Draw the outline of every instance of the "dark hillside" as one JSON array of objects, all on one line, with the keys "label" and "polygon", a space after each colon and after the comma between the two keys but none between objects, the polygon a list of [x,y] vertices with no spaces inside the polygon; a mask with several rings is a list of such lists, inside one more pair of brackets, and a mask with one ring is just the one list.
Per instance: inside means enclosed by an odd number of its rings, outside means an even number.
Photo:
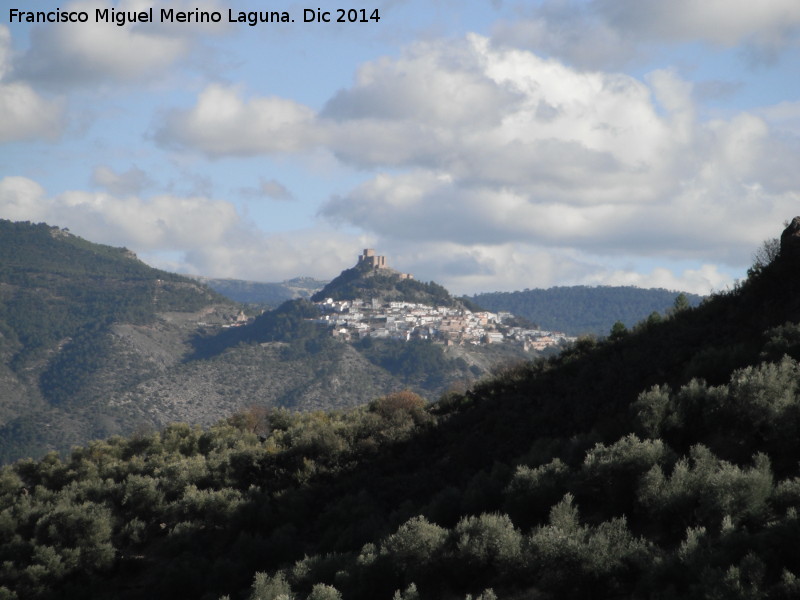
[{"label": "dark hillside", "polygon": [[753,269],[746,283],[699,306],[652,318],[602,341],[582,340],[562,355],[508,369],[464,394],[449,394],[433,406],[409,392],[390,394],[352,412],[296,414],[252,409],[206,431],[175,424],[162,432],[98,442],[67,457],[17,463],[0,473],[0,526],[9,542],[0,551],[0,585],[19,598],[49,598],[89,592],[92,598],[216,598],[379,599],[736,598],[798,598],[799,584],[800,430],[800,254],[793,249],[800,235],[800,217],[789,229],[777,260]]}]

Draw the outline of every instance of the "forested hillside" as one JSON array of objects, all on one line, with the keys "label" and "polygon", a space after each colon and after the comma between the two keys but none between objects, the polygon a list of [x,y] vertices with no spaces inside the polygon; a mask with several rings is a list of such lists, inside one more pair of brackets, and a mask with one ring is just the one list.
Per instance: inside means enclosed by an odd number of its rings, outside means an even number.
[{"label": "forested hillside", "polygon": [[177,424],[162,431],[93,443],[62,459],[55,455],[16,463],[0,472],[0,526],[5,543],[0,549],[0,593],[9,598],[108,598],[387,599],[733,598],[788,599],[800,596],[800,520],[800,363],[800,217],[786,231],[778,259],[754,266],[746,282],[699,305],[646,320],[599,343],[587,337],[566,353],[510,369],[464,393],[451,393],[433,405],[408,392],[391,394],[349,412],[293,414],[280,410],[249,410],[205,430]]},{"label": "forested hillside", "polygon": [[80,337],[85,328],[101,328],[115,321],[146,323],[152,321],[158,312],[174,310],[198,310],[214,301],[223,301],[221,297],[183,277],[154,269],[137,260],[133,253],[125,249],[93,244],[56,227],[0,220],[0,283],[2,290],[0,309],[0,325],[7,350],[18,349],[12,359],[12,366],[20,369],[54,343],[69,338]]},{"label": "forested hillside", "polygon": [[[474,295],[470,299],[490,310],[497,311],[504,310],[525,318],[546,329],[562,331],[570,335],[580,335],[591,333],[598,335],[606,335],[617,320],[629,328],[654,312],[662,313],[671,308],[679,292],[662,289],[648,289],[606,286],[595,287],[579,286],[546,288],[544,289],[527,289],[523,291],[486,293]],[[703,298],[694,294],[683,293],[690,306],[697,306]]]},{"label": "forested hillside", "polygon": [[194,313],[227,306],[232,311],[231,302],[188,278],[151,268],[126,249],[94,244],[51,225],[0,220],[0,460],[32,454],[41,455],[44,447],[63,447],[120,429],[119,421],[112,413],[97,408],[112,391],[134,383],[158,366],[181,342],[173,338],[152,344],[158,352],[133,354],[124,351],[122,341],[139,332],[151,331],[161,315],[175,312]]}]

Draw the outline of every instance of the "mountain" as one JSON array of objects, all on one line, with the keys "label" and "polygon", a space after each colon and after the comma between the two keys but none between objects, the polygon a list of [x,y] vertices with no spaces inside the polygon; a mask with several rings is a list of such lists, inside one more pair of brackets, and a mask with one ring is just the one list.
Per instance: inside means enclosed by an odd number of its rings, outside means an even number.
[{"label": "mountain", "polygon": [[412,275],[399,272],[389,267],[384,256],[376,255],[372,249],[365,249],[354,267],[347,269],[311,297],[312,301],[318,302],[330,297],[334,300],[352,300],[356,299],[375,300],[379,302],[407,302],[437,306],[452,306],[460,304],[444,287],[433,282],[421,282],[414,279]]},{"label": "mountain", "polygon": [[238,310],[230,301],[190,279],[151,268],[126,249],[93,244],[54,226],[0,220],[0,447],[0,458],[39,453],[46,447],[63,447],[120,430],[119,417],[100,408],[107,396],[177,362],[186,350],[186,316],[202,314],[204,320],[221,323],[234,318]]},{"label": "mountain", "polygon": [[248,304],[266,305],[276,307],[286,301],[299,298],[309,298],[316,292],[323,288],[328,282],[307,277],[298,277],[278,283],[266,283],[232,279],[224,279],[196,276],[195,278],[217,292],[237,302]]},{"label": "mountain", "polygon": [[96,442],[69,455],[16,463],[0,472],[0,524],[5,542],[0,548],[0,593],[10,598],[216,598],[383,599],[728,598],[791,599],[799,595],[800,481],[800,216],[784,231],[779,255],[771,263],[753,265],[747,281],[702,303],[643,321],[604,340],[585,338],[559,355],[506,369],[463,393],[450,393],[433,405],[410,392],[392,393],[351,411],[297,413],[250,409],[205,430],[177,424],[160,431]]},{"label": "mountain", "polygon": [[[508,311],[538,324],[543,328],[562,331],[570,335],[581,335],[586,334],[607,335],[617,320],[629,328],[654,312],[663,313],[671,308],[680,292],[658,289],[645,289],[628,286],[602,286],[598,287],[580,286],[546,288],[544,289],[527,289],[523,291],[483,293],[470,296],[472,301],[492,311]],[[682,293],[691,306],[697,306],[704,297],[695,294]]]},{"label": "mountain", "polygon": [[[275,310],[248,317],[240,306],[194,279],[152,269],[126,249],[94,244],[50,225],[0,221],[0,463],[28,456],[39,457],[51,450],[64,451],[98,437],[158,429],[175,420],[206,426],[248,406],[285,407],[300,410],[347,408],[370,402],[380,395],[409,388],[432,400],[453,386],[461,389],[502,362],[519,360],[525,353],[511,348],[448,349],[423,341],[407,344],[394,340],[350,344],[332,339],[331,331],[310,321],[320,313],[308,300],[291,300]],[[294,280],[295,290],[311,291],[313,280]],[[408,289],[435,289],[449,301],[449,293],[431,283]]]}]

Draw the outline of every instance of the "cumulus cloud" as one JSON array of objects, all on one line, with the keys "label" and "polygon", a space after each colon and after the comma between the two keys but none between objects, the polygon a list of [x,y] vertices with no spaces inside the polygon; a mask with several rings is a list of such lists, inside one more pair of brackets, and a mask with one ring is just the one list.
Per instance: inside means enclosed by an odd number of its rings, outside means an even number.
[{"label": "cumulus cloud", "polygon": [[291,100],[276,97],[256,98],[247,101],[241,98],[238,88],[212,83],[201,93],[195,107],[189,110],[173,110],[167,116],[166,121],[156,134],[156,140],[167,146],[178,146],[195,148],[211,156],[235,155],[242,156],[299,151],[313,146],[317,139],[318,130],[314,125],[314,114],[311,109]]},{"label": "cumulus cloud", "polygon": [[769,123],[792,135],[796,138],[800,138],[800,101],[785,101],[776,105],[765,107],[757,111],[757,114],[763,118]]},{"label": "cumulus cloud", "polygon": [[323,279],[331,279],[343,269],[351,266],[356,262],[357,248],[364,246],[358,238],[331,230],[311,228],[267,235],[256,230],[238,231],[239,238],[224,245],[196,247],[187,252],[181,270],[205,275],[212,274],[222,277],[231,277],[259,281],[280,281],[303,275]]},{"label": "cumulus cloud", "polygon": [[[788,163],[799,155],[795,141],[773,131],[766,120],[746,112],[728,120],[700,121],[696,115],[692,86],[670,71],[653,71],[644,82],[622,75],[578,71],[553,60],[544,60],[528,52],[494,48],[477,36],[457,67],[443,60],[438,69],[481,69],[487,81],[516,93],[515,101],[498,109],[498,121],[453,124],[444,131],[431,125],[420,155],[398,156],[384,165],[412,167],[408,172],[376,175],[350,192],[331,199],[321,210],[322,215],[388,237],[500,244],[506,240],[572,247],[599,253],[636,253],[676,258],[699,257],[741,264],[761,239],[773,233],[775,224],[795,209],[800,179]],[[391,144],[396,138],[378,135],[372,145],[356,145],[337,151],[344,160],[359,152],[373,156],[375,144]],[[441,143],[429,159],[425,148],[432,143]],[[338,126],[354,128],[355,118]],[[397,126],[396,120],[388,120],[387,130]],[[357,85],[377,85],[374,79]],[[377,128],[372,116],[367,123]]]},{"label": "cumulus cloud", "polygon": [[791,166],[800,154],[796,137],[782,135],[761,115],[746,113],[704,122],[698,117],[693,86],[670,70],[654,71],[642,80],[616,73],[583,71],[523,50],[495,46],[485,37],[471,34],[459,43],[431,42],[415,44],[397,59],[384,58],[362,66],[350,88],[337,92],[319,113],[292,101],[274,97],[246,99],[240,89],[210,85],[191,109],[172,112],[158,134],[163,143],[195,148],[211,156],[306,152],[322,147],[346,164],[378,171],[349,192],[333,197],[319,209],[323,217],[379,236],[383,240],[445,241],[455,244],[501,245],[508,242],[553,248],[573,248],[598,255],[643,255],[675,260],[693,259],[745,266],[753,249],[795,210],[800,194],[800,172]]},{"label": "cumulus cloud", "polygon": [[100,165],[93,170],[92,181],[95,185],[105,189],[109,192],[113,194],[123,195],[128,194],[138,194],[153,183],[144,171],[135,166],[131,167],[128,171],[118,173],[108,166],[104,165]]},{"label": "cumulus cloud", "polygon": [[90,14],[89,22],[70,26],[40,26],[32,28],[30,48],[17,59],[15,67],[20,77],[43,86],[61,88],[90,84],[102,84],[148,80],[162,76],[177,62],[188,57],[195,45],[199,31],[207,34],[222,30],[222,26],[204,23],[202,31],[190,24],[164,25],[157,23],[131,23],[121,27],[112,22],[95,22],[95,10],[112,9],[119,11],[142,11],[152,7],[155,13],[162,7],[178,10],[213,10],[218,8],[215,0],[200,2],[143,2],[139,0],[124,0],[116,4],[106,0],[80,0],[60,7],[65,11],[86,11]]},{"label": "cumulus cloud", "polygon": [[700,40],[728,46],[750,41],[761,43],[781,43],[800,29],[800,5],[792,0],[763,0],[759,2],[744,0],[708,0],[700,3],[689,0],[672,0],[668,2],[661,0],[593,0],[592,7],[617,29],[631,31],[642,37],[656,37],[660,39],[679,41]]},{"label": "cumulus cloud", "polygon": [[699,3],[692,0],[592,0],[585,2],[578,0],[549,0],[523,10],[521,18],[497,23],[493,29],[493,38],[497,43],[530,49],[563,59],[575,66],[592,69],[617,68],[633,62],[639,63],[653,51],[655,45],[694,42],[703,42],[722,47],[743,46],[745,59],[750,63],[772,62],[786,46],[796,40],[800,27],[800,5],[792,0],[766,0],[759,2],[744,0],[709,0]]},{"label": "cumulus cloud", "polygon": [[[359,69],[354,86],[338,92],[325,106],[321,116],[345,121],[353,119],[372,119],[396,121],[410,120],[430,126],[460,126],[466,123],[482,126],[497,124],[505,111],[522,99],[513,88],[498,86],[486,73],[486,63],[476,51],[477,37],[470,40],[418,43],[407,49],[404,55],[397,59],[383,58],[364,65]],[[443,69],[443,64],[453,67]]]},{"label": "cumulus cloud", "polygon": [[[351,87],[336,92],[319,112],[287,99],[248,97],[242,89],[211,85],[200,95],[194,108],[170,112],[157,134],[163,144],[199,150],[211,156],[309,152],[323,149],[345,164],[365,169],[370,175],[352,190],[334,196],[320,208],[320,216],[378,237],[381,244],[453,244],[437,276],[477,284],[502,275],[492,271],[489,248],[528,248],[521,254],[565,270],[574,264],[557,253],[571,248],[588,256],[648,256],[670,261],[722,262],[743,269],[761,240],[774,235],[781,222],[795,212],[800,195],[800,172],[792,166],[800,155],[798,136],[785,126],[798,122],[794,104],[708,120],[698,115],[696,88],[672,70],[656,70],[641,78],[600,71],[586,71],[527,51],[494,44],[487,38],[472,34],[459,41],[415,43],[397,58],[383,58],[361,66]],[[598,282],[682,283],[691,290],[716,287],[728,277],[707,267],[637,275],[633,270],[616,273],[600,267],[599,260],[577,262],[588,269],[575,281],[590,282],[589,273],[603,273]],[[463,250],[474,245],[483,246],[482,259]]]},{"label": "cumulus cloud", "polygon": [[635,61],[641,61],[646,53],[639,45],[635,37],[609,22],[589,4],[575,0],[559,0],[544,3],[534,8],[525,16],[509,21],[502,20],[493,25],[492,38],[495,43],[512,47],[528,49],[558,58],[578,67],[591,69],[618,68]]},{"label": "cumulus cloud", "polygon": [[5,142],[38,138],[55,139],[62,133],[62,104],[58,101],[48,100],[39,95],[31,86],[24,82],[9,80],[13,73],[11,54],[11,34],[8,27],[0,24],[0,113],[3,117],[0,121],[0,143]]},{"label": "cumulus cloud", "polygon": [[659,288],[684,291],[700,294],[707,294],[713,291],[721,291],[729,287],[733,282],[730,276],[720,272],[716,265],[704,264],[698,268],[675,271],[662,267],[658,267],[646,272],[603,269],[594,273],[585,279],[585,283],[591,285],[613,285],[632,286],[644,288]]},{"label": "cumulus cloud", "polygon": [[24,177],[12,176],[0,179],[0,210],[5,218],[16,221],[28,221],[39,222],[43,220],[48,212],[49,204],[44,188],[34,181]]},{"label": "cumulus cloud", "polygon": [[55,139],[59,137],[62,131],[62,108],[59,102],[49,101],[41,97],[28,85],[17,83],[11,83],[7,84],[0,82],[0,114],[4,115],[0,123],[0,142],[5,142],[38,138],[45,139]]}]

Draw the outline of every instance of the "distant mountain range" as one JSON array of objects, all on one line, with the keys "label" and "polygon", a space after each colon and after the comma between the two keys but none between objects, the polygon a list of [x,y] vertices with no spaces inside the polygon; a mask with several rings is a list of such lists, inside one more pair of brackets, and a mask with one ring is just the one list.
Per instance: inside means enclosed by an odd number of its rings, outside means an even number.
[{"label": "distant mountain range", "polygon": [[[484,293],[468,297],[475,303],[493,311],[504,310],[525,318],[547,329],[562,331],[570,335],[594,334],[607,335],[617,320],[629,328],[654,312],[663,313],[671,308],[680,292],[663,289],[645,289],[632,287],[606,286],[595,287],[579,286],[546,288],[544,289],[527,289],[523,291]],[[703,299],[699,294],[683,293],[689,306],[698,306]]]}]

